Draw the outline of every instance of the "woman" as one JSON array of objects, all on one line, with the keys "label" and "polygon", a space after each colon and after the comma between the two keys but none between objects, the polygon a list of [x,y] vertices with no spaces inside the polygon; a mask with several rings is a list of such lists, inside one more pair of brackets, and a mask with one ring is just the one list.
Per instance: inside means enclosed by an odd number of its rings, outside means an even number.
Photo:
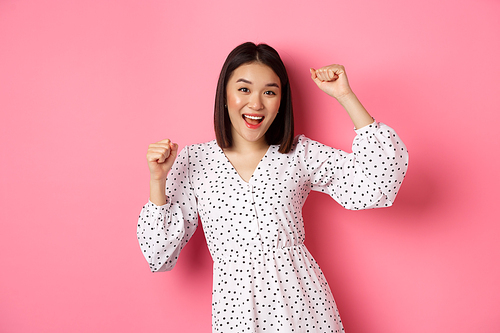
[{"label": "woman", "polygon": [[265,44],[245,43],[235,48],[229,55],[221,71],[217,88],[214,117],[216,140],[206,143],[187,146],[177,155],[178,145],[167,139],[149,146],[147,157],[150,173],[150,201],[144,206],[140,215],[137,232],[140,245],[152,271],[167,271],[174,267],[180,251],[194,233],[200,216],[208,246],[214,262],[212,317],[212,332],[342,332],[343,328],[331,291],[318,265],[304,245],[304,229],[301,210],[310,190],[326,192],[347,209],[361,209],[391,206],[406,172],[408,157],[405,146],[394,131],[384,124],[375,122],[352,92],[343,66],[331,65],[317,70],[310,68],[311,77],[321,90],[338,100],[351,117],[357,132],[351,155],[301,136],[294,138],[290,86],[285,68],[277,52]]}]

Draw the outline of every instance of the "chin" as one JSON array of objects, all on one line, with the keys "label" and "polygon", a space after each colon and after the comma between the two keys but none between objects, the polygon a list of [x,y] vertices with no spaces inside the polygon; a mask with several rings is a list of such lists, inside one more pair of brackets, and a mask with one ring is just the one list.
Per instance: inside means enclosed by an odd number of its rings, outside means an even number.
[{"label": "chin", "polygon": [[246,135],[248,136],[243,136],[244,139],[249,142],[258,142],[263,139],[264,139],[265,135],[253,136],[255,135]]}]

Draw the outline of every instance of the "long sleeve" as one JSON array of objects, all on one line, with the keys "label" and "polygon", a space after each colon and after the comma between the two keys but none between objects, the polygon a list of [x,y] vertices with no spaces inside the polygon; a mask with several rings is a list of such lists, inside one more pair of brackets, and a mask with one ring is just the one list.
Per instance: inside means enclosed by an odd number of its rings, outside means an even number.
[{"label": "long sleeve", "polygon": [[349,153],[329,147],[304,137],[300,138],[298,143],[303,150],[303,160],[311,176],[311,189],[327,193],[345,208],[353,210],[391,206],[394,201],[406,173],[408,165],[408,153],[405,145],[393,129],[382,123],[375,122],[358,130],[352,146],[353,153]]},{"label": "long sleeve", "polygon": [[149,265],[152,272],[169,271],[175,266],[180,252],[194,233],[198,224],[197,202],[194,190],[191,184],[189,172],[189,150],[187,146],[179,154],[167,178],[166,192],[167,196],[167,201],[165,205],[158,206],[149,201],[142,209],[138,219],[137,234],[138,240],[142,251]]}]

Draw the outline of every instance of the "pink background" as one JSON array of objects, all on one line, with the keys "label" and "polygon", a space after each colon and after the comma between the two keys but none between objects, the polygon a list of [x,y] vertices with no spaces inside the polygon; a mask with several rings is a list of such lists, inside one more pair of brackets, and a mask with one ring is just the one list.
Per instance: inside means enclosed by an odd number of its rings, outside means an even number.
[{"label": "pink background", "polygon": [[211,323],[211,260],[200,228],[171,273],[151,274],[134,238],[138,212],[148,197],[148,172],[145,155],[148,144],[170,136],[182,146],[213,139],[212,116],[216,80],[225,57],[232,48],[244,41],[266,42],[275,47],[283,57],[292,80],[297,124],[296,132],[348,151],[355,132],[346,114],[309,79],[308,69],[338,62],[346,66],[351,85],[373,116],[395,128],[410,150],[410,170],[393,208],[355,212],[346,211],[324,194],[313,193],[304,208],[310,250],[321,265],[333,291],[348,333],[493,332],[500,331],[500,228],[499,224],[500,110],[500,2],[496,0],[268,1],[31,1],[0,0],[0,204],[0,332],[209,332]]}]

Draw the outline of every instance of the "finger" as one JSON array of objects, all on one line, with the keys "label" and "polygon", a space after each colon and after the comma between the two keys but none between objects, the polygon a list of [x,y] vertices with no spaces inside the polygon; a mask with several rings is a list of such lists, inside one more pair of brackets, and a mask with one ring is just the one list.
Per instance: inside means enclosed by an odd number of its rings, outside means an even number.
[{"label": "finger", "polygon": [[149,149],[148,150],[147,157],[148,161],[152,161],[151,162],[155,161],[159,163],[163,163],[170,155],[171,153],[171,149],[167,149],[162,147],[153,147]]},{"label": "finger", "polygon": [[329,81],[328,73],[328,69],[326,68],[321,68],[321,69],[317,71],[319,72],[318,77],[321,81],[326,82],[324,81]]},{"label": "finger", "polygon": [[171,141],[170,139],[165,139],[154,143],[152,143],[148,146],[151,148],[152,147],[161,147],[167,149],[171,148],[170,147]]},{"label": "finger", "polygon": [[157,153],[164,154],[170,151],[171,149],[170,147],[154,146],[148,148],[148,154],[151,153]]},{"label": "finger", "polygon": [[335,75],[334,71],[332,69],[328,69],[326,74],[328,81],[330,81],[334,79]]},{"label": "finger", "polygon": [[157,162],[161,164],[162,163],[163,163],[168,159],[171,154],[171,150],[169,148],[167,151],[166,149],[162,155],[161,153],[161,155]]},{"label": "finger", "polygon": [[345,70],[344,66],[340,65],[336,65],[332,66],[332,69],[334,73],[337,77],[343,74],[345,74]]},{"label": "finger", "polygon": [[158,143],[163,143],[170,144],[171,142],[171,140],[169,139],[165,139],[157,142]]},{"label": "finger", "polygon": [[313,68],[310,68],[311,75],[311,79],[319,86],[321,83],[321,81],[319,77],[318,76],[319,72]]},{"label": "finger", "polygon": [[321,80],[323,82],[327,81],[327,77],[325,73],[324,72],[320,72],[320,74],[318,76],[319,80]]},{"label": "finger", "polygon": [[151,149],[155,150],[160,149],[170,149],[170,145],[165,143],[153,143],[148,146],[148,150]]},{"label": "finger", "polygon": [[316,70],[314,68],[310,68],[311,78],[312,80],[313,78],[313,80],[317,78]]},{"label": "finger", "polygon": [[171,146],[169,157],[170,157],[175,160],[176,156],[177,156],[178,146],[177,144],[173,143],[171,143],[170,148]]},{"label": "finger", "polygon": [[163,163],[165,160],[165,154],[157,152],[152,152],[147,155],[147,159],[149,163],[150,162]]},{"label": "finger", "polygon": [[170,143],[170,148],[172,152],[171,151],[172,155],[174,152],[176,155],[178,148],[178,144],[174,143]]},{"label": "finger", "polygon": [[327,77],[326,80],[329,81],[334,81],[338,79],[339,77],[339,75],[337,73],[334,69],[328,69],[326,77]]}]

